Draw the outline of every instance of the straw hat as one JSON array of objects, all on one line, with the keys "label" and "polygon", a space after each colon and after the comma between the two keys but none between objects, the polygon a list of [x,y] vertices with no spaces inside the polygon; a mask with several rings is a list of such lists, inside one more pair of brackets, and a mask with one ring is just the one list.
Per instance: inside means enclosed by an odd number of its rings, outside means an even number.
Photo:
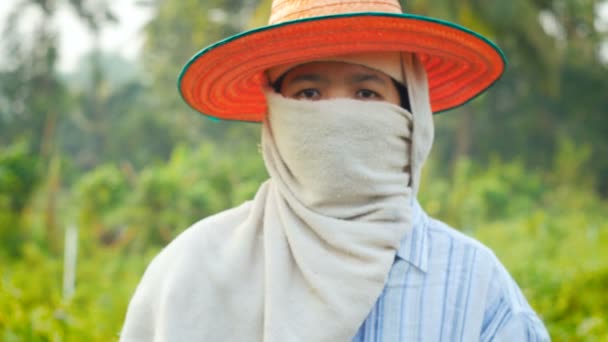
[{"label": "straw hat", "polygon": [[501,50],[489,40],[470,30],[452,23],[432,18],[403,13],[398,0],[273,0],[269,25],[232,36],[216,43],[198,52],[185,66],[178,81],[178,86],[183,99],[194,109],[206,115],[224,120],[262,121],[266,112],[266,101],[263,88],[269,83],[264,71],[277,66],[304,62],[334,56],[371,52],[383,52],[396,51],[416,53],[424,64],[427,72],[432,110],[436,113],[462,105],[486,90],[503,74],[506,64],[506,60]]}]

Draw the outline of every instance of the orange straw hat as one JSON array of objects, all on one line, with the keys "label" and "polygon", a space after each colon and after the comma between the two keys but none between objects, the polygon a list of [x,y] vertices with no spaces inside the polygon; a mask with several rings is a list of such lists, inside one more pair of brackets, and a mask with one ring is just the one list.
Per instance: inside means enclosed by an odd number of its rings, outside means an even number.
[{"label": "orange straw hat", "polygon": [[218,42],[200,51],[185,66],[177,83],[183,99],[194,109],[206,115],[224,120],[263,121],[267,107],[263,88],[269,84],[264,71],[280,65],[299,63],[327,57],[370,52],[407,52],[417,54],[425,66],[427,72],[432,110],[436,113],[462,105],[477,96],[497,81],[504,71],[506,60],[501,50],[493,43],[477,33],[455,24],[427,17],[403,13],[398,0],[273,0],[271,15],[268,26],[244,32]]}]

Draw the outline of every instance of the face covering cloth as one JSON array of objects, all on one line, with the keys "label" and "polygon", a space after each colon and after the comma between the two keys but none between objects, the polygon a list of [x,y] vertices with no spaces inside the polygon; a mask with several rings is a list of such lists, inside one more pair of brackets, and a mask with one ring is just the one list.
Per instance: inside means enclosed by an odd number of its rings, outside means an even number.
[{"label": "face covering cloth", "polygon": [[[432,123],[424,70],[416,58],[404,55],[403,64],[411,96],[423,94],[421,101],[411,101],[415,115],[429,116],[417,126],[418,118],[400,107],[383,102],[369,102],[341,99],[313,102],[293,100],[268,92],[269,113],[262,127],[262,151],[270,179],[263,183],[253,200],[199,222],[182,234],[156,257],[147,270],[130,304],[120,341],[257,341],[272,342],[295,341],[350,341],[369,313],[383,288],[401,241],[411,229],[410,207],[419,181],[411,176],[418,174],[432,142]],[[421,144],[414,140],[421,136]]]}]

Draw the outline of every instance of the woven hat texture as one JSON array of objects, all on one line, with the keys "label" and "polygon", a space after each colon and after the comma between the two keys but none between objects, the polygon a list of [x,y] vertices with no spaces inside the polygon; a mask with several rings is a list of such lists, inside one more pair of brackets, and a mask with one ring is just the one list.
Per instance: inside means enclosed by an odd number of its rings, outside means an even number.
[{"label": "woven hat texture", "polygon": [[415,53],[424,65],[428,76],[431,106],[434,113],[448,110],[466,103],[487,89],[501,77],[506,65],[506,60],[501,50],[493,43],[479,34],[456,24],[441,20],[402,12],[401,6],[397,0],[274,0],[268,26],[244,32],[215,43],[198,52],[185,66],[178,81],[178,86],[183,99],[194,109],[205,115],[225,120],[262,121],[268,111],[263,89],[269,84],[265,70],[280,65],[300,63],[327,57],[370,52],[402,52]]}]

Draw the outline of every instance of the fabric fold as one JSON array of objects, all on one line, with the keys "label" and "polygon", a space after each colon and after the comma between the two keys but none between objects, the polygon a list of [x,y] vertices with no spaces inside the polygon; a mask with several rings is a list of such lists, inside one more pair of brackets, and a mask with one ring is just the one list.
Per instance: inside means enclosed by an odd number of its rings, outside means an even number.
[{"label": "fabric fold", "polygon": [[201,221],[177,238],[149,267],[131,302],[121,341],[262,341],[266,342],[307,341],[324,342],[347,341],[353,338],[383,289],[401,241],[412,228],[411,207],[417,178],[412,179],[409,170],[418,170],[424,159],[410,159],[425,156],[430,148],[427,140],[418,146],[423,152],[412,151],[412,139],[416,140],[417,115],[385,102],[366,102],[344,99],[313,102],[292,100],[268,92],[269,113],[262,127],[262,152],[270,179],[263,183],[252,201]]},{"label": "fabric fold", "polygon": [[264,215],[265,267],[274,275],[266,281],[264,341],[345,341],[352,338],[382,290],[400,241],[411,226],[409,203],[411,192],[408,174],[404,171],[408,165],[411,114],[399,107],[387,103],[358,101],[343,99],[314,102],[290,100],[274,94],[267,94],[270,111],[263,128],[262,143],[264,159],[271,178]]}]

